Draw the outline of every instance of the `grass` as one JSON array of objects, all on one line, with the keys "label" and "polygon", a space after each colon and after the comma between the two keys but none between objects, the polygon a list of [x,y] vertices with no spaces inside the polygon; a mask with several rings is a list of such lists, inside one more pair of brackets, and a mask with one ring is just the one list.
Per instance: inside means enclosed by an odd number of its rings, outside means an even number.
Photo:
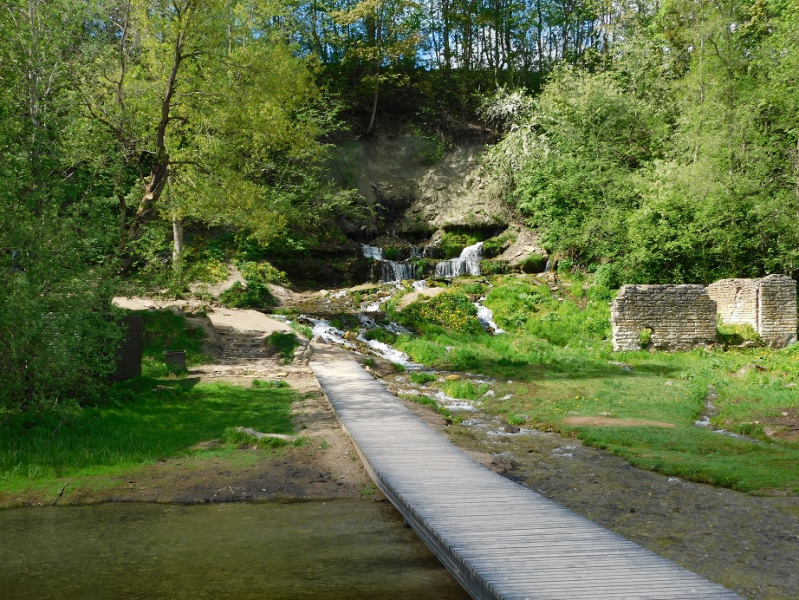
[{"label": "grass", "polygon": [[194,366],[207,362],[208,358],[203,352],[202,348],[205,332],[200,328],[190,326],[183,317],[170,311],[147,310],[134,312],[143,317],[144,323],[142,372],[144,376],[154,378],[182,374],[172,366],[164,364],[164,351],[181,350],[186,351],[186,366]]},{"label": "grass", "polygon": [[[510,424],[528,423],[579,437],[586,443],[604,448],[628,459],[632,464],[676,476],[750,492],[785,490],[799,493],[799,441],[767,436],[768,421],[799,410],[799,346],[781,350],[755,347],[652,354],[645,352],[614,353],[610,345],[609,302],[611,291],[591,285],[591,279],[562,274],[554,290],[539,276],[495,276],[485,304],[494,311],[494,319],[508,334],[496,336],[473,334],[443,326],[449,317],[439,313],[433,322],[418,322],[423,311],[414,312],[416,335],[399,335],[396,345],[416,362],[441,370],[478,373],[498,379],[491,387],[497,399],[485,403],[484,410],[503,415]],[[693,425],[703,410],[709,384],[715,388],[718,413],[710,419],[715,427],[760,438],[765,443],[734,439]],[[672,429],[650,426],[569,426],[565,419],[578,416],[653,421],[673,424]],[[439,387],[449,396],[472,400],[481,397],[487,389],[466,380],[446,382]],[[752,337],[750,331],[720,331],[720,341],[725,344]]]},{"label": "grass", "polygon": [[471,400],[475,400],[481,397],[488,391],[489,387],[486,383],[477,385],[470,381],[456,380],[454,381],[445,381],[442,387],[444,393],[452,398]]},{"label": "grass", "polygon": [[427,406],[431,408],[437,413],[449,421],[453,421],[453,414],[445,407],[440,405],[433,399],[427,396],[407,395],[401,396],[405,399],[421,405]]},{"label": "grass", "polygon": [[196,384],[190,380],[168,382],[141,377],[122,386],[133,398],[126,401],[120,400],[108,407],[83,409],[63,423],[42,422],[25,429],[9,427],[0,430],[0,485],[5,491],[25,487],[31,480],[91,475],[112,470],[120,472],[138,465],[188,454],[190,446],[205,440],[220,438],[227,427],[246,426],[262,432],[292,434],[290,407],[296,396],[292,389],[260,388],[245,388],[223,384]]},{"label": "grass", "polygon": [[266,343],[274,348],[281,356],[284,362],[291,362],[293,359],[294,350],[300,345],[300,343],[296,335],[292,332],[275,332],[267,336]]},{"label": "grass", "polygon": [[168,311],[142,311],[145,323],[143,369],[145,376],[115,385],[110,391],[106,405],[83,408],[37,420],[23,419],[6,423],[0,429],[0,491],[10,491],[43,485],[64,477],[76,478],[127,472],[156,461],[196,453],[189,448],[201,441],[222,438],[226,428],[243,426],[267,433],[293,434],[290,410],[298,395],[283,381],[254,381],[251,388],[218,383],[205,384],[170,373],[163,362],[164,350],[186,350],[188,366],[198,364],[208,359],[202,352],[203,331],[190,327],[182,317]]},{"label": "grass", "polygon": [[410,376],[411,382],[421,385],[435,381],[437,378],[435,374],[427,372],[411,372]]}]

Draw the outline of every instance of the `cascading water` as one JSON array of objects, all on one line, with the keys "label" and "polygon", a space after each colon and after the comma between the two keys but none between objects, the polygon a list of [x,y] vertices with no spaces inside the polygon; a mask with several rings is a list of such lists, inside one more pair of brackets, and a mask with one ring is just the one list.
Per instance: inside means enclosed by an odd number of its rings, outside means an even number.
[{"label": "cascading water", "polygon": [[365,244],[361,244],[363,256],[366,258],[382,261],[383,259],[383,253],[381,248]]},{"label": "cascading water", "polygon": [[507,333],[497,325],[493,320],[493,312],[481,303],[487,298],[484,296],[479,299],[479,301],[474,304],[477,309],[477,317],[481,324],[485,330],[496,335]]},{"label": "cascading water", "polygon": [[[418,269],[411,261],[393,261],[384,259],[382,249],[378,247],[362,244],[363,257],[379,262],[381,266],[381,270],[380,283],[386,283],[417,279]],[[412,258],[416,256],[412,251]]]},{"label": "cascading water", "polygon": [[480,262],[482,258],[482,241],[467,247],[463,250],[458,258],[440,262],[436,265],[435,276],[439,278],[452,278],[464,275],[480,275]]},{"label": "cascading water", "polygon": [[408,262],[386,261],[382,261],[381,282],[392,282],[416,279],[417,268],[412,263]]}]

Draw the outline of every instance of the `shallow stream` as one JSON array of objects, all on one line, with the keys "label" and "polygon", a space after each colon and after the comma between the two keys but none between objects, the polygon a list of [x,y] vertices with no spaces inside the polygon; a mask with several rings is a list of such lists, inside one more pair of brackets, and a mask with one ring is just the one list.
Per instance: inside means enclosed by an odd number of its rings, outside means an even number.
[{"label": "shallow stream", "polygon": [[402,518],[388,502],[329,501],[280,504],[219,504],[215,505],[107,504],[72,507],[54,507],[0,510],[0,594],[5,600],[18,599],[221,598],[318,599],[369,598],[389,599],[434,597],[444,599],[469,598],[412,531],[403,527]]}]

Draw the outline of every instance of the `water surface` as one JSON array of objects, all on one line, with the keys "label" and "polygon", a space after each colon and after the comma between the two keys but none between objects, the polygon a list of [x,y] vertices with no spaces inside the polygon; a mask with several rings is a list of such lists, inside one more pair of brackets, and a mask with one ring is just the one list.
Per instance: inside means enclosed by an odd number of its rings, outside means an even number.
[{"label": "water surface", "polygon": [[223,598],[302,599],[376,598],[380,599],[469,598],[412,531],[403,527],[402,518],[388,503],[331,501],[283,504],[231,504],[191,506],[148,504],[109,504],[74,507],[48,507],[0,511],[0,595],[4,600],[19,599]]}]

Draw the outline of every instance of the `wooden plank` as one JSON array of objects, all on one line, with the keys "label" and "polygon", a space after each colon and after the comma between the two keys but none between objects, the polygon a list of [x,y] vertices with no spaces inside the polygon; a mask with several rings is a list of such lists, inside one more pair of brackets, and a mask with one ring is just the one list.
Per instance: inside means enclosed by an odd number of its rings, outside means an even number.
[{"label": "wooden plank", "polygon": [[739,596],[703,578],[488,470],[436,433],[353,361],[315,362],[310,363],[344,430],[352,438],[369,474],[410,525],[474,599],[518,598],[551,600],[613,598],[638,599],[731,599]]}]

